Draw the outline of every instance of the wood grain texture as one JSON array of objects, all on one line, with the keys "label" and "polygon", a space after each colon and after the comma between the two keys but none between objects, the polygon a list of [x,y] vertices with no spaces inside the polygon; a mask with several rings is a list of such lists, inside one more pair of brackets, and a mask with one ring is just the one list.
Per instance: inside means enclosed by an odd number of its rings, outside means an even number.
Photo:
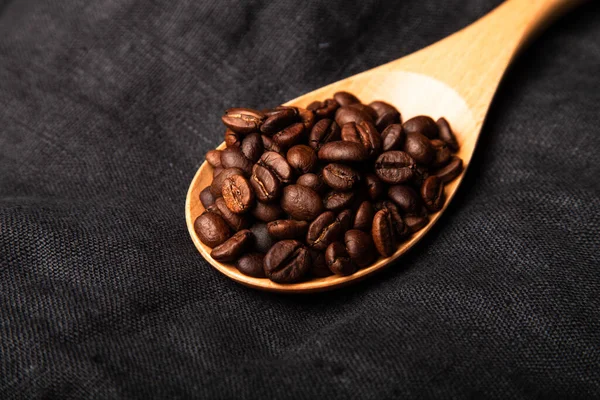
[{"label": "wood grain texture", "polygon": [[[441,41],[408,56],[326,86],[292,100],[285,104],[304,107],[313,101],[329,98],[337,91],[353,92],[364,104],[378,99],[392,104],[400,110],[403,120],[423,114],[436,119],[443,116],[450,122],[460,144],[459,157],[463,159],[466,171],[473,154],[487,110],[504,72],[522,46],[536,33],[555,18],[582,0],[509,0],[473,24]],[[267,279],[253,278],[240,273],[234,266],[220,263],[210,257],[211,249],[201,243],[193,228],[194,220],[205,210],[199,200],[200,191],[212,182],[212,166],[204,162],[193,179],[186,198],[186,221],[191,238],[203,257],[218,270],[232,279],[247,286],[263,290],[291,293],[307,293],[328,290],[344,286],[360,280],[389,265],[402,269],[402,264],[395,261],[427,233],[440,217],[454,196],[463,178],[465,172],[445,187],[447,200],[441,212],[431,214],[429,224],[401,245],[390,258],[381,258],[372,265],[350,276],[333,276],[292,284],[278,284]],[[226,148],[223,142],[218,149]]]}]

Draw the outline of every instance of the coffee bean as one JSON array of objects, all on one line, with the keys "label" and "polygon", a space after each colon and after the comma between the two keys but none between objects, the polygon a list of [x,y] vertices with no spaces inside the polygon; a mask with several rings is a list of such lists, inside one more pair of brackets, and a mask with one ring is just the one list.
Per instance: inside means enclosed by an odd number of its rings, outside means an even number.
[{"label": "coffee bean", "polygon": [[298,109],[298,113],[301,121],[304,126],[306,132],[310,132],[310,131],[313,127],[316,121],[316,118],[314,112],[310,110],[299,108]]},{"label": "coffee bean", "polygon": [[403,147],[402,146],[403,151],[410,155],[417,163],[424,165],[429,165],[433,159],[435,152],[428,138],[420,133],[411,132],[406,134]]},{"label": "coffee bean", "polygon": [[346,232],[344,239],[345,247],[353,262],[362,268],[371,264],[376,257],[376,253],[374,251],[374,244],[371,235],[359,230],[353,229]]},{"label": "coffee bean", "polygon": [[313,111],[317,118],[330,118],[334,116],[335,112],[339,107],[339,104],[333,99],[326,99],[324,102],[316,101],[307,106],[307,109]]},{"label": "coffee bean", "polygon": [[317,175],[313,173],[308,173],[302,175],[297,179],[296,184],[303,186],[308,187],[314,190],[315,192],[320,193],[326,188],[326,186],[322,179]]},{"label": "coffee bean", "polygon": [[325,195],[323,199],[323,204],[325,209],[338,212],[346,208],[350,207],[355,197],[355,193],[351,192],[341,192],[333,190]]},{"label": "coffee bean", "polygon": [[309,228],[309,223],[305,221],[287,220],[276,220],[267,224],[267,228],[269,233],[273,239],[277,240],[292,239],[297,239],[302,240],[306,234]]},{"label": "coffee bean", "polygon": [[306,237],[306,243],[311,247],[320,250],[325,250],[328,245],[333,241],[338,239],[341,233],[341,227],[339,222],[336,217],[335,213],[331,211],[327,211],[319,215],[310,225]]},{"label": "coffee bean", "polygon": [[313,171],[316,166],[317,162],[317,156],[314,150],[310,147],[306,145],[296,145],[289,149],[287,153],[287,160],[290,166],[299,174],[305,174]]},{"label": "coffee bean", "polygon": [[429,220],[428,216],[426,215],[414,216],[410,215],[412,216],[406,216],[404,217],[404,221],[408,229],[411,233],[415,233],[423,228],[428,224]]},{"label": "coffee bean", "polygon": [[447,164],[451,157],[451,152],[449,148],[446,143],[439,139],[435,139],[430,141],[431,145],[434,150],[434,156],[431,165],[434,168],[438,168],[443,166]]},{"label": "coffee bean", "polygon": [[353,229],[357,229],[366,231],[370,230],[372,223],[373,223],[374,211],[372,203],[368,201],[363,201],[358,208],[356,212],[354,220]]},{"label": "coffee bean", "polygon": [[388,196],[400,209],[403,214],[412,215],[418,214],[421,209],[423,205],[422,201],[419,195],[412,187],[405,185],[393,185],[388,190]]},{"label": "coffee bean", "polygon": [[233,147],[224,149],[221,154],[221,160],[223,168],[238,168],[245,172],[243,173],[248,176],[251,174],[252,166],[252,162],[246,158],[240,149],[241,148]]},{"label": "coffee bean", "polygon": [[380,131],[382,131],[390,125],[393,124],[399,123],[401,117],[399,112],[396,108],[389,104],[381,101],[375,101],[369,104],[370,107],[375,110],[377,116],[375,124],[376,128]]},{"label": "coffee bean", "polygon": [[215,197],[210,191],[210,186],[206,186],[200,193],[200,202],[205,207],[203,208],[207,208],[215,204]]},{"label": "coffee bean", "polygon": [[240,214],[236,214],[231,211],[226,205],[225,201],[222,196],[215,200],[214,208],[214,212],[218,213],[223,219],[231,229],[234,232],[244,229],[248,228],[251,223],[248,215]]},{"label": "coffee bean", "polygon": [[415,165],[415,161],[407,153],[400,151],[389,151],[381,154],[377,159],[375,163],[375,170],[378,177],[383,181],[387,183],[394,184],[405,182],[409,180],[413,177]]},{"label": "coffee bean", "polygon": [[224,181],[230,177],[236,175],[242,175],[245,173],[241,169],[237,168],[229,168],[222,170],[223,171],[214,177],[210,187],[211,193],[216,197],[220,197],[222,193],[222,186]]},{"label": "coffee bean", "polygon": [[395,236],[395,240],[398,242],[404,239],[410,235],[410,232],[403,219],[400,213],[398,206],[394,203],[390,201],[384,201],[383,205],[379,210],[384,209],[388,211],[392,222],[392,227],[394,231]]},{"label": "coffee bean", "polygon": [[220,262],[231,262],[237,260],[246,250],[252,246],[254,238],[252,232],[246,229],[238,232],[220,245],[213,248],[210,254],[213,259]]},{"label": "coffee bean", "polygon": [[381,136],[382,140],[382,149],[384,152],[392,150],[398,150],[402,148],[404,144],[405,136],[403,129],[401,124],[391,124],[383,131]]},{"label": "coffee bean", "polygon": [[291,125],[273,135],[272,140],[282,149],[286,149],[300,142],[301,141],[305,131],[305,126],[300,122]]},{"label": "coffee bean", "polygon": [[255,223],[250,229],[254,236],[255,240],[254,246],[254,250],[261,253],[266,253],[272,246],[274,242],[268,232],[267,224],[263,223]]},{"label": "coffee bean", "polygon": [[279,218],[283,213],[283,211],[278,203],[264,203],[257,200],[255,207],[251,211],[252,216],[257,219],[264,222],[270,222],[275,220]]},{"label": "coffee bean", "polygon": [[356,103],[360,103],[360,101],[357,97],[350,93],[343,91],[339,91],[334,94],[334,99],[341,107],[346,106],[350,104]]},{"label": "coffee bean", "polygon": [[341,230],[341,235],[345,234],[345,232],[351,229],[352,229],[353,223],[353,211],[350,209],[345,209],[338,214],[336,218],[339,223]]},{"label": "coffee bean", "polygon": [[395,233],[390,213],[387,209],[382,209],[375,214],[372,226],[372,237],[377,251],[384,257],[390,257],[396,250],[396,246]]},{"label": "coffee bean", "polygon": [[292,110],[296,115],[298,114],[298,110],[296,107],[283,105],[279,105],[274,108],[261,111],[264,113],[267,118],[276,115],[282,111],[283,110]]},{"label": "coffee bean", "polygon": [[227,207],[233,212],[237,214],[242,214],[250,210],[250,209],[254,204],[254,193],[248,181],[243,176],[235,175],[223,181],[222,193]]},{"label": "coffee bean", "polygon": [[252,175],[250,179],[250,183],[258,200],[267,203],[275,200],[281,195],[281,184],[279,180],[275,175],[275,174],[268,169],[256,163],[253,167]]},{"label": "coffee bean", "polygon": [[342,128],[342,140],[361,144],[366,151],[368,157],[372,157],[378,154],[381,150],[381,136],[373,124],[367,121],[363,121],[357,124],[353,123],[345,124]]},{"label": "coffee bean", "polygon": [[324,167],[322,173],[323,181],[330,187],[339,191],[347,191],[352,189],[359,181],[359,174],[350,167],[342,164],[332,163]]},{"label": "coffee bean", "polygon": [[321,161],[345,163],[354,162],[358,162],[366,160],[368,157],[367,153],[364,147],[358,143],[345,141],[334,141],[322,145],[318,151],[318,156]]},{"label": "coffee bean", "polygon": [[261,135],[261,139],[263,143],[264,151],[272,151],[277,153],[281,153],[281,147],[276,143],[269,137],[265,135]]},{"label": "coffee bean", "polygon": [[211,150],[206,153],[206,161],[213,167],[221,167],[221,158],[220,160],[221,154],[221,150],[218,150],[214,149],[216,150]]},{"label": "coffee bean", "polygon": [[434,139],[438,137],[439,133],[438,127],[433,119],[427,116],[417,116],[404,122],[403,127],[406,134],[417,133],[425,136],[430,139]]},{"label": "coffee bean", "polygon": [[317,217],[322,212],[323,208],[321,199],[317,193],[313,190],[304,186],[298,185],[289,185],[284,188],[281,203],[282,209],[294,219],[305,221],[311,221]]},{"label": "coffee bean", "polygon": [[353,122],[357,124],[364,121],[374,122],[368,112],[355,108],[348,106],[342,106],[336,111],[335,118],[336,123],[340,126],[342,126],[347,123]]},{"label": "coffee bean", "polygon": [[281,154],[274,152],[265,152],[261,157],[257,163],[259,165],[267,169],[273,173],[280,181],[284,183],[290,183],[293,177],[293,172],[291,166],[287,162],[285,158]]},{"label": "coffee bean", "polygon": [[441,179],[443,183],[448,183],[455,179],[455,178],[459,176],[463,169],[463,164],[461,159],[455,156],[452,156],[447,165],[434,172],[435,176]]},{"label": "coffee bean", "polygon": [[278,283],[291,283],[300,280],[308,271],[310,267],[310,257],[306,248],[299,241],[293,240],[283,240],[274,244],[264,257],[264,269],[268,278]]},{"label": "coffee bean", "polygon": [[319,121],[315,124],[310,133],[309,138],[309,144],[313,149],[319,150],[321,146],[325,143],[336,141],[340,139],[340,129],[338,125],[335,121],[326,118]]},{"label": "coffee bean", "polygon": [[265,115],[259,111],[247,108],[231,108],[225,111],[227,112],[222,118],[223,123],[231,130],[238,133],[245,134],[258,130],[262,122],[265,118]]},{"label": "coffee bean", "polygon": [[426,207],[432,212],[436,212],[441,210],[445,202],[444,185],[441,179],[436,176],[431,176],[426,179],[421,188],[421,196],[424,202]]},{"label": "coffee bean", "polygon": [[205,212],[196,219],[194,223],[194,229],[201,242],[207,246],[213,248],[225,242],[231,235],[229,227],[221,217],[215,213],[209,212]]},{"label": "coffee bean", "polygon": [[298,113],[297,109],[293,108],[286,108],[284,109],[274,110],[262,124],[260,128],[260,131],[266,134],[272,134],[277,132],[281,130],[290,125],[298,120]]},{"label": "coffee bean", "polygon": [[249,160],[254,163],[260,158],[264,151],[264,147],[262,139],[260,134],[256,133],[253,133],[246,136],[243,140],[241,144],[240,149],[243,155]]},{"label": "coffee bean", "polygon": [[369,173],[365,175],[365,183],[367,190],[369,198],[373,201],[379,199],[382,195],[384,191],[384,184],[375,174]]},{"label": "coffee bean", "polygon": [[426,167],[417,164],[417,165],[414,169],[414,173],[410,183],[417,187],[421,187],[423,183],[429,176],[429,169]]},{"label": "coffee bean", "polygon": [[213,170],[213,179],[221,173],[224,169],[225,168],[219,167],[215,167]]},{"label": "coffee bean", "polygon": [[237,269],[243,274],[257,278],[264,278],[265,276],[264,270],[263,266],[264,254],[258,253],[250,253],[242,256],[237,260],[236,265]]},{"label": "coffee bean", "polygon": [[459,147],[457,140],[447,120],[443,118],[438,119],[436,123],[439,129],[439,138],[446,143],[451,150],[455,152],[458,151]]},{"label": "coffee bean", "polygon": [[368,115],[370,117],[371,121],[375,121],[376,120],[378,116],[375,110],[369,106],[361,103],[353,103],[347,106],[347,107],[355,109],[363,113]]},{"label": "coffee bean", "polygon": [[345,247],[341,242],[337,241],[330,244],[327,248],[325,254],[325,258],[328,268],[337,275],[346,276],[354,274],[358,269],[356,264],[351,259]]},{"label": "coffee bean", "polygon": [[230,129],[227,129],[225,133],[225,139],[226,147],[229,148],[236,147],[240,147],[242,140],[242,135],[235,132]]},{"label": "coffee bean", "polygon": [[330,276],[332,273],[326,264],[325,255],[323,252],[310,248],[308,248],[310,259],[310,267],[309,272],[311,276],[318,277],[323,277]]}]

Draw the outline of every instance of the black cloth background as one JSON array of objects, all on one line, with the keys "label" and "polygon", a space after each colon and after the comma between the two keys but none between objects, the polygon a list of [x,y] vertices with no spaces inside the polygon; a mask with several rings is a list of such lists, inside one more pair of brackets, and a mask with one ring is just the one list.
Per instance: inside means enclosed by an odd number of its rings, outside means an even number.
[{"label": "black cloth background", "polygon": [[554,24],[519,57],[499,87],[468,175],[445,216],[418,246],[392,268],[353,287],[319,295],[284,296],[247,289],[227,279],[204,262],[188,236],[183,215],[186,190],[206,151],[222,141],[221,113],[229,106],[271,107],[323,85],[411,53],[471,23],[498,5],[500,0],[321,1],[204,1],[80,0],[50,1],[2,0],[0,10],[0,398],[316,398],[339,399],[432,398],[600,398],[600,238],[600,2],[590,2]]}]

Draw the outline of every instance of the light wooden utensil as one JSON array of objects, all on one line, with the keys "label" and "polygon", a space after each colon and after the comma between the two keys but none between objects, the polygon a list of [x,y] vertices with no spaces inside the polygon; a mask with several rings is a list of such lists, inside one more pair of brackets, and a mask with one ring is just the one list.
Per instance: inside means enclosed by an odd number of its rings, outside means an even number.
[{"label": "light wooden utensil", "polygon": [[[286,105],[305,107],[313,101],[329,98],[337,91],[347,91],[354,94],[365,104],[375,100],[382,100],[393,105],[401,112],[403,120],[419,115],[428,115],[435,119],[443,116],[449,121],[460,144],[458,155],[464,161],[465,171],[471,159],[486,115],[494,94],[505,71],[518,52],[532,37],[556,18],[581,1],[577,0],[508,0],[478,21],[458,32],[426,48],[402,58],[331,84],[289,101]],[[382,259],[350,276],[333,276],[291,284],[279,284],[266,279],[252,278],[241,273],[233,266],[215,261],[210,255],[211,249],[200,242],[194,230],[194,221],[204,210],[199,198],[200,191],[212,182],[212,167],[204,161],[191,183],[186,200],[186,222],[192,240],[204,258],[218,270],[233,280],[251,287],[267,291],[301,293],[324,291],[343,286],[358,281],[392,263],[408,250],[427,233],[440,217],[455,194],[463,178],[464,173],[445,187],[447,201],[441,211],[431,215],[429,224],[401,245],[393,256]],[[218,148],[225,148],[224,142]]]}]

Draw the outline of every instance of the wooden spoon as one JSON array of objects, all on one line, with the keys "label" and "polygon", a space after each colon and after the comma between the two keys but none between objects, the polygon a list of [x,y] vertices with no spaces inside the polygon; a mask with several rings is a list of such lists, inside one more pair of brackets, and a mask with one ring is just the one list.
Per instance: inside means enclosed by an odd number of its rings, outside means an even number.
[{"label": "wooden spoon", "polygon": [[[286,105],[305,107],[313,101],[331,98],[336,91],[347,91],[354,94],[365,104],[375,100],[385,101],[399,109],[404,121],[416,115],[428,115],[435,119],[443,116],[449,121],[460,144],[460,150],[457,155],[462,159],[466,170],[472,157],[483,123],[494,94],[505,71],[517,53],[532,37],[556,18],[578,3],[578,0],[508,0],[478,21],[458,32],[426,48],[402,58],[331,84],[289,101]],[[212,167],[204,161],[191,183],[186,200],[186,220],[188,229],[194,243],[204,258],[218,270],[237,282],[255,288],[269,291],[299,293],[315,292],[333,289],[358,281],[392,263],[409,249],[428,232],[449,204],[462,180],[464,173],[445,187],[447,202],[441,211],[431,215],[429,224],[401,245],[392,257],[381,258],[372,265],[349,276],[332,276],[291,284],[279,284],[266,279],[255,278],[242,274],[233,266],[215,261],[210,255],[211,250],[200,241],[194,230],[194,221],[204,210],[199,198],[200,191],[212,182]],[[225,148],[224,142],[218,148]]]}]

